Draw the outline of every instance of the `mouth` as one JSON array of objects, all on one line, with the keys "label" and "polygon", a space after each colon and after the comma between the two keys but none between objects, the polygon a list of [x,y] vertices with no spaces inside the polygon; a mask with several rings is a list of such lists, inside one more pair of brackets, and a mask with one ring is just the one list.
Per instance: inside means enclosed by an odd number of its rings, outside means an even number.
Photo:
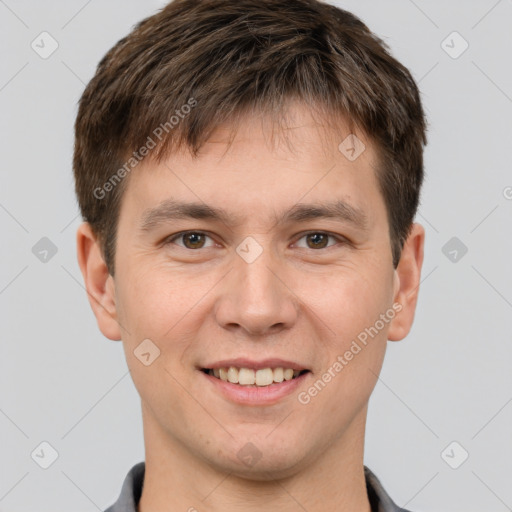
[{"label": "mouth", "polygon": [[311,371],[307,369],[298,369],[279,367],[274,368],[270,367],[257,369],[243,367],[227,366],[215,368],[201,368],[201,371],[206,374],[222,381],[248,388],[267,387],[287,381],[294,380]]}]

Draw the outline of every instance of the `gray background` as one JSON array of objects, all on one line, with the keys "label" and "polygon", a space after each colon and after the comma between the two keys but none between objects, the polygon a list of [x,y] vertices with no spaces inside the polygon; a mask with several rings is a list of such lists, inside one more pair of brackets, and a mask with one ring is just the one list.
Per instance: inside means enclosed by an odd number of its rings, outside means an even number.
[{"label": "gray background", "polygon": [[[411,69],[420,86],[430,124],[429,143],[425,153],[427,174],[418,221],[426,227],[426,253],[415,325],[405,341],[388,344],[387,358],[369,407],[365,462],[377,475],[396,503],[414,511],[512,511],[512,351],[510,321],[512,310],[512,229],[512,178],[510,153],[512,130],[512,0],[435,1],[396,0],[383,2],[352,0],[337,4],[355,13],[389,44],[395,56]],[[0,273],[1,350],[0,365],[1,511],[101,511],[116,499],[127,471],[144,456],[140,402],[126,365],[121,344],[102,337],[89,306],[75,256],[75,232],[80,220],[74,195],[71,163],[76,102],[102,55],[140,19],[156,11],[165,2],[121,1],[30,1],[0,0],[1,65],[0,69],[1,153],[0,225],[2,238]],[[60,47],[45,60],[30,47],[43,30],[49,32]],[[60,455],[48,469],[42,469],[30,456],[46,440]],[[35,244],[45,236],[57,247],[57,254],[48,253],[45,263]],[[450,33],[457,30],[470,47],[456,59],[463,43]],[[447,465],[460,463],[463,449],[470,455],[457,470]],[[459,246],[442,247],[454,236]],[[460,242],[469,249],[462,257]],[[445,451],[453,440],[459,445]]]}]

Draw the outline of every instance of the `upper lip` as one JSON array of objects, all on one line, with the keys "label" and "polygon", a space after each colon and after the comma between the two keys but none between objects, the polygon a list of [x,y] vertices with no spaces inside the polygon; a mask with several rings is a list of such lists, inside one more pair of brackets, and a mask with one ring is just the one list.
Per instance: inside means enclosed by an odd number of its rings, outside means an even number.
[{"label": "upper lip", "polygon": [[258,361],[245,358],[236,358],[234,359],[229,359],[217,361],[201,367],[207,369],[216,369],[233,367],[240,368],[256,369],[275,368],[289,368],[300,371],[309,369],[305,366],[297,362],[276,358],[269,358]]}]

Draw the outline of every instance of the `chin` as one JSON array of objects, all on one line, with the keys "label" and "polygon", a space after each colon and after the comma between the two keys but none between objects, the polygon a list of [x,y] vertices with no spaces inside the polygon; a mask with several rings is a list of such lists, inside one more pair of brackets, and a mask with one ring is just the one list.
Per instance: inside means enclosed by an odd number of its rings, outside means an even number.
[{"label": "chin", "polygon": [[277,443],[265,438],[267,433],[254,441],[245,441],[246,437],[241,441],[232,439],[228,445],[213,451],[210,455],[208,463],[217,469],[242,479],[257,481],[271,481],[292,476],[300,471],[301,467],[306,465],[306,461],[302,459],[304,455],[303,450],[305,446],[301,445],[300,454],[295,445],[289,437],[287,445],[281,440]]},{"label": "chin", "polygon": [[300,471],[299,464],[288,459],[284,460],[266,460],[262,459],[252,465],[237,460],[233,460],[221,469],[225,472],[229,472],[231,476],[250,481],[256,481],[263,482],[274,481],[293,476]]}]

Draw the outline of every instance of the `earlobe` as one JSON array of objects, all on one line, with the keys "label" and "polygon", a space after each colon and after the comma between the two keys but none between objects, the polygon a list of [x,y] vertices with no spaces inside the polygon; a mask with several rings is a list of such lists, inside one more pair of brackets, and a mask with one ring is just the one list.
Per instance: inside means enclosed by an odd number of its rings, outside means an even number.
[{"label": "earlobe", "polygon": [[420,224],[414,223],[402,250],[400,261],[395,271],[394,303],[399,304],[401,309],[392,320],[388,333],[388,340],[393,341],[398,341],[403,339],[409,332],[412,326],[419,292],[419,288],[424,254],[425,229]]},{"label": "earlobe", "polygon": [[101,252],[99,243],[89,223],[85,222],[78,227],[76,238],[78,263],[82,273],[90,305],[97,320],[98,326],[101,331],[108,339],[116,341],[122,340],[119,325],[117,321],[117,315],[114,284],[113,278],[109,273]]}]

